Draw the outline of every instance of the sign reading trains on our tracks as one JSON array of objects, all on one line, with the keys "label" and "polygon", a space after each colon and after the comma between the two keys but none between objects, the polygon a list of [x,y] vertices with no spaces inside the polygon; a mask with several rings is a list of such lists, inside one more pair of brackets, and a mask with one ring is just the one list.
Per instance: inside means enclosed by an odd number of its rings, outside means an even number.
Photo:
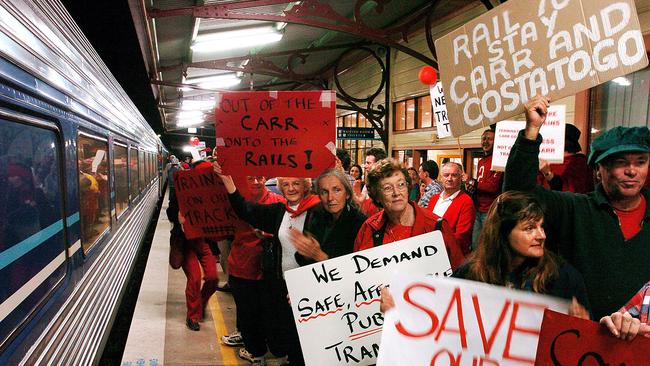
[{"label": "sign reading trains on our tracks", "polygon": [[328,168],[333,168],[335,163],[336,121],[336,92],[329,90],[316,91],[218,92],[215,114],[216,142],[219,160],[227,174],[243,176],[249,175],[258,176],[315,177]]},{"label": "sign reading trains on our tracks", "polygon": [[446,104],[453,135],[458,136],[524,112],[524,104],[535,95],[547,95],[556,100],[646,67],[648,60],[634,1],[587,0],[510,0],[435,41],[435,47],[439,56],[439,68],[446,95]]},{"label": "sign reading trains on our tracks", "polygon": [[418,274],[428,274],[440,276],[450,276],[452,272],[440,231],[436,231],[389,244],[373,248],[287,271],[285,275],[303,354],[310,356],[306,361],[307,366],[318,365],[326,366],[339,365],[370,365],[376,363],[383,322],[383,313],[379,311],[380,289],[389,282],[391,274],[395,271]]}]

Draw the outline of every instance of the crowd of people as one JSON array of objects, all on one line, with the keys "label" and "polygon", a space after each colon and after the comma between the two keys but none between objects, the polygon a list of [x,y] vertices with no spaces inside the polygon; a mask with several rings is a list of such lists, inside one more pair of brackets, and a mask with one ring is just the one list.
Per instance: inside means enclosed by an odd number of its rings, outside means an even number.
[{"label": "crowd of people", "polygon": [[[185,240],[183,234],[183,223],[173,191],[173,174],[184,168],[173,155],[168,170],[170,193],[169,218],[173,225],[171,240],[170,263],[174,268],[182,267],[186,275],[187,327],[197,331],[208,299],[218,288],[216,262],[220,262],[226,273],[237,309],[237,331],[221,338],[226,345],[240,346],[238,355],[256,365],[264,365],[268,350],[285,364],[302,365],[304,361],[283,275],[287,270],[438,230],[442,233],[454,277],[564,298],[571,302],[569,314],[580,318],[598,320],[616,337],[629,340],[640,334],[650,337],[650,266],[646,265],[650,254],[650,225],[643,224],[650,219],[649,192],[645,187],[650,157],[650,131],[645,127],[617,127],[606,132],[592,142],[588,158],[580,152],[580,131],[570,124],[566,128],[565,160],[563,164],[549,164],[537,158],[542,138],[538,131],[545,120],[550,99],[537,96],[526,104],[526,123],[510,153],[505,172],[491,171],[495,131],[487,128],[480,137],[484,157],[479,160],[475,179],[469,178],[460,163],[425,161],[417,167],[406,167],[377,148],[367,149],[364,166],[352,165],[345,149],[337,151],[336,166],[315,178],[277,177],[278,194],[267,190],[265,176],[247,176],[245,189],[239,189],[232,177],[223,173],[215,158],[194,162],[194,166],[212,167],[225,184],[233,210],[241,220],[233,237],[216,245],[207,239]],[[381,306],[383,312],[395,305],[388,289],[382,289]]]}]

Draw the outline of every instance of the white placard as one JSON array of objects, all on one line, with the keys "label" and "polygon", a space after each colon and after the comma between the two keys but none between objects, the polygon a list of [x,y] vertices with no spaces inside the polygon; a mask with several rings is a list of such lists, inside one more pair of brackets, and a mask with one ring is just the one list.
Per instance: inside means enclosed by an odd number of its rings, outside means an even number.
[{"label": "white placard", "polygon": [[97,172],[98,167],[101,163],[104,158],[105,154],[105,151],[103,150],[97,150],[96,154],[92,162],[91,167],[92,172],[95,173]]},{"label": "white placard", "polygon": [[569,302],[561,299],[470,281],[448,278],[435,278],[398,273],[391,280],[391,291],[397,306],[386,315],[377,366],[412,365],[425,365],[438,366],[459,365],[512,366],[533,365],[542,321],[545,308],[563,312],[568,310]]},{"label": "white placard", "polygon": [[[543,138],[540,148],[539,159],[548,161],[550,163],[563,163],[564,156],[566,109],[566,105],[553,105],[549,107],[546,121],[539,131]],[[520,130],[525,129],[526,121],[502,121],[497,124],[495,135],[494,146],[491,170],[498,171],[504,171],[511,149],[514,144]]]},{"label": "white placard", "polygon": [[306,365],[370,365],[376,362],[384,316],[379,310],[380,288],[388,283],[391,274],[395,271],[410,273],[451,276],[451,268],[442,236],[439,230],[400,241],[343,256],[285,272],[285,276],[303,353],[306,357]]},{"label": "white placard", "polygon": [[437,82],[436,84],[430,87],[430,97],[432,105],[433,112],[435,116],[435,120],[437,129],[437,133],[439,138],[449,137],[452,136],[451,130],[447,113],[447,110],[445,102],[445,96],[443,90],[443,86],[441,82]]}]

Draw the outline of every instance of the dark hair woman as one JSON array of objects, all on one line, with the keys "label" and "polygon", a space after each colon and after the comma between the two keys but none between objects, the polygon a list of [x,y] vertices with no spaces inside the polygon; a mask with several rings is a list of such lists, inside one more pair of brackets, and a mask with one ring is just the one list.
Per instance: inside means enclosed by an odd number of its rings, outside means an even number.
[{"label": "dark hair woman", "polygon": [[[570,315],[588,319],[589,315],[588,309],[589,304],[583,278],[577,270],[551,252],[545,249],[544,214],[541,206],[531,194],[513,191],[502,193],[492,204],[479,238],[479,244],[477,250],[471,254],[467,261],[453,273],[453,277],[471,280],[573,300],[569,310]],[[388,291],[382,290],[382,311],[393,307],[393,300]]]},{"label": "dark hair woman", "polygon": [[452,268],[456,268],[463,262],[464,257],[448,223],[430,211],[410,202],[408,197],[411,180],[407,171],[402,164],[391,158],[386,158],[375,164],[370,171],[366,173],[366,180],[369,196],[382,210],[368,218],[361,228],[355,242],[354,250],[358,251],[438,230],[442,233]]}]

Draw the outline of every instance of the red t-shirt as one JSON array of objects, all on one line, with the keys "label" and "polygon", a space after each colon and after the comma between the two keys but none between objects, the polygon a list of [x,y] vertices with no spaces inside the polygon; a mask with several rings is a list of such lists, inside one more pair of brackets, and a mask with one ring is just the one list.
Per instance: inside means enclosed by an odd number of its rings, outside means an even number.
[{"label": "red t-shirt", "polygon": [[620,226],[623,233],[625,239],[628,240],[636,235],[641,229],[641,223],[643,220],[646,210],[646,201],[645,197],[641,194],[641,201],[637,208],[627,211],[620,210],[613,208],[619,219]]}]

